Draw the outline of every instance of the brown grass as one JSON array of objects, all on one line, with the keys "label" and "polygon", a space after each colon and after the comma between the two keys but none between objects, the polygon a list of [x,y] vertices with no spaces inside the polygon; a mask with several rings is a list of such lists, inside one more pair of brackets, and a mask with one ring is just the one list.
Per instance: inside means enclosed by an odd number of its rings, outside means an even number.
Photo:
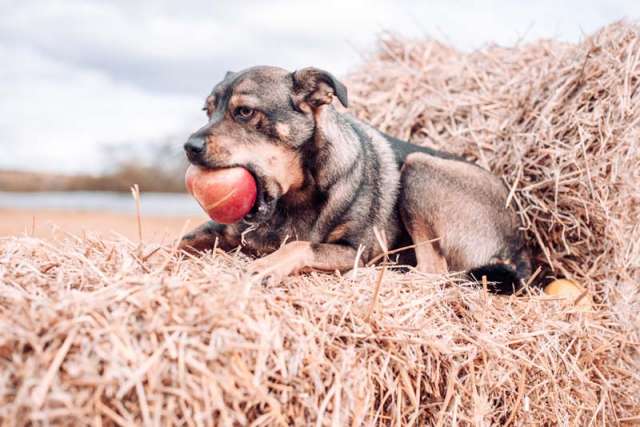
[{"label": "brown grass", "polygon": [[512,203],[520,212],[531,243],[555,275],[568,276],[582,282],[596,298],[595,311],[580,314],[571,301],[552,300],[533,288],[520,296],[496,297],[454,278],[397,273],[384,267],[361,268],[344,277],[317,273],[288,279],[279,286],[266,288],[243,277],[244,257],[215,251],[200,258],[184,258],[169,247],[144,246],[124,240],[86,237],[50,243],[29,237],[1,239],[0,248],[0,414],[7,423],[234,425],[490,425],[617,425],[640,421],[639,214],[640,35],[636,25],[618,22],[576,46],[544,41],[512,49],[492,48],[465,55],[433,41],[385,40],[376,55],[349,79],[356,113],[394,134],[462,153],[503,175],[512,189]]},{"label": "brown grass", "polygon": [[[50,241],[62,238],[67,234],[82,236],[88,233],[95,236],[111,238],[118,236],[137,241],[139,233],[135,214],[104,211],[82,211],[47,209],[8,209],[0,208],[0,237],[23,235],[40,238]],[[174,240],[187,221],[194,227],[207,219],[205,214],[189,216],[170,216],[144,215],[142,228],[143,238],[146,243],[168,244]]]},{"label": "brown grass", "polygon": [[152,192],[185,192],[183,175],[186,168],[179,164],[165,169],[155,166],[147,166],[131,162],[118,164],[114,171],[100,175],[90,175],[86,174],[68,175],[55,173],[6,170],[0,170],[0,191],[29,192],[60,191],[104,191],[127,192],[134,183],[138,183],[142,190]]}]

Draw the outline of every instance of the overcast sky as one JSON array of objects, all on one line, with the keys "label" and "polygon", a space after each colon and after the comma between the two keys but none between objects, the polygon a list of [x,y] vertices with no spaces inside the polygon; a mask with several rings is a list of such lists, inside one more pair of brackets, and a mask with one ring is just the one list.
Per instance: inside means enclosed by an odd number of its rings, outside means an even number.
[{"label": "overcast sky", "polygon": [[357,66],[364,54],[372,49],[377,35],[385,29],[411,37],[435,37],[467,51],[491,42],[507,45],[543,37],[574,41],[612,21],[625,17],[632,19],[640,18],[640,1],[630,0],[477,1],[469,0],[395,1],[225,1],[103,1],[75,0],[56,1],[0,0],[0,169],[12,168],[69,172],[99,171],[105,168],[104,147],[123,144],[175,141],[177,151],[190,132],[204,124],[205,116],[200,110],[206,95],[225,72],[259,64],[278,65],[292,70],[313,64],[340,75]]}]

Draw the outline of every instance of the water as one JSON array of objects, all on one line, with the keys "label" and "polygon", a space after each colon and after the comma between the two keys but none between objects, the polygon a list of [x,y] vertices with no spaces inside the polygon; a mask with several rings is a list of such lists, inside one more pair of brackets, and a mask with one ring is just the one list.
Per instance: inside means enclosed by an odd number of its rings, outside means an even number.
[{"label": "water", "polygon": [[[27,193],[15,192],[0,192],[0,208],[31,209],[58,209],[74,211],[106,211],[122,213],[136,213],[135,201],[130,193],[92,191],[94,192],[31,192]],[[202,211],[197,203],[190,195],[183,193],[164,193],[142,192],[141,197],[141,210],[143,215],[176,216],[200,215]]]}]

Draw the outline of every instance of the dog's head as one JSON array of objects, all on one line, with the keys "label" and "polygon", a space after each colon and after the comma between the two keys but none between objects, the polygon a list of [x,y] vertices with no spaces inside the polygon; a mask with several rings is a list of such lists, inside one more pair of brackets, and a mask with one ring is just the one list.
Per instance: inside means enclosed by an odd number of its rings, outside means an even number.
[{"label": "dog's head", "polygon": [[258,186],[257,203],[244,220],[250,222],[263,222],[271,217],[280,198],[301,188],[305,182],[305,165],[303,154],[307,145],[312,142],[315,129],[314,110],[331,103],[335,95],[346,108],[347,104],[347,89],[329,73],[315,68],[306,68],[292,73],[280,68],[260,66],[237,72],[229,72],[206,99],[204,109],[207,113],[208,123],[193,134],[184,146],[189,162],[207,168],[244,167],[252,173]]}]

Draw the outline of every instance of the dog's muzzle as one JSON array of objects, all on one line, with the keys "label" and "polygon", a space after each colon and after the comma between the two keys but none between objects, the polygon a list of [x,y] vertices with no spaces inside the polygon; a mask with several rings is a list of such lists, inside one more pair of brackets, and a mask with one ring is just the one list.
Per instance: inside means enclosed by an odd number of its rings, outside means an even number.
[{"label": "dog's muzzle", "polygon": [[205,137],[199,136],[197,133],[190,136],[188,140],[184,145],[184,149],[187,157],[191,164],[208,169],[213,169],[233,167],[242,167],[248,170],[252,175],[256,182],[257,190],[256,200],[253,207],[250,211],[243,219],[246,223],[253,224],[257,224],[262,223],[270,219],[274,214],[279,196],[270,194],[268,190],[267,179],[266,175],[260,171],[252,164],[239,164],[217,163],[207,158]]}]

